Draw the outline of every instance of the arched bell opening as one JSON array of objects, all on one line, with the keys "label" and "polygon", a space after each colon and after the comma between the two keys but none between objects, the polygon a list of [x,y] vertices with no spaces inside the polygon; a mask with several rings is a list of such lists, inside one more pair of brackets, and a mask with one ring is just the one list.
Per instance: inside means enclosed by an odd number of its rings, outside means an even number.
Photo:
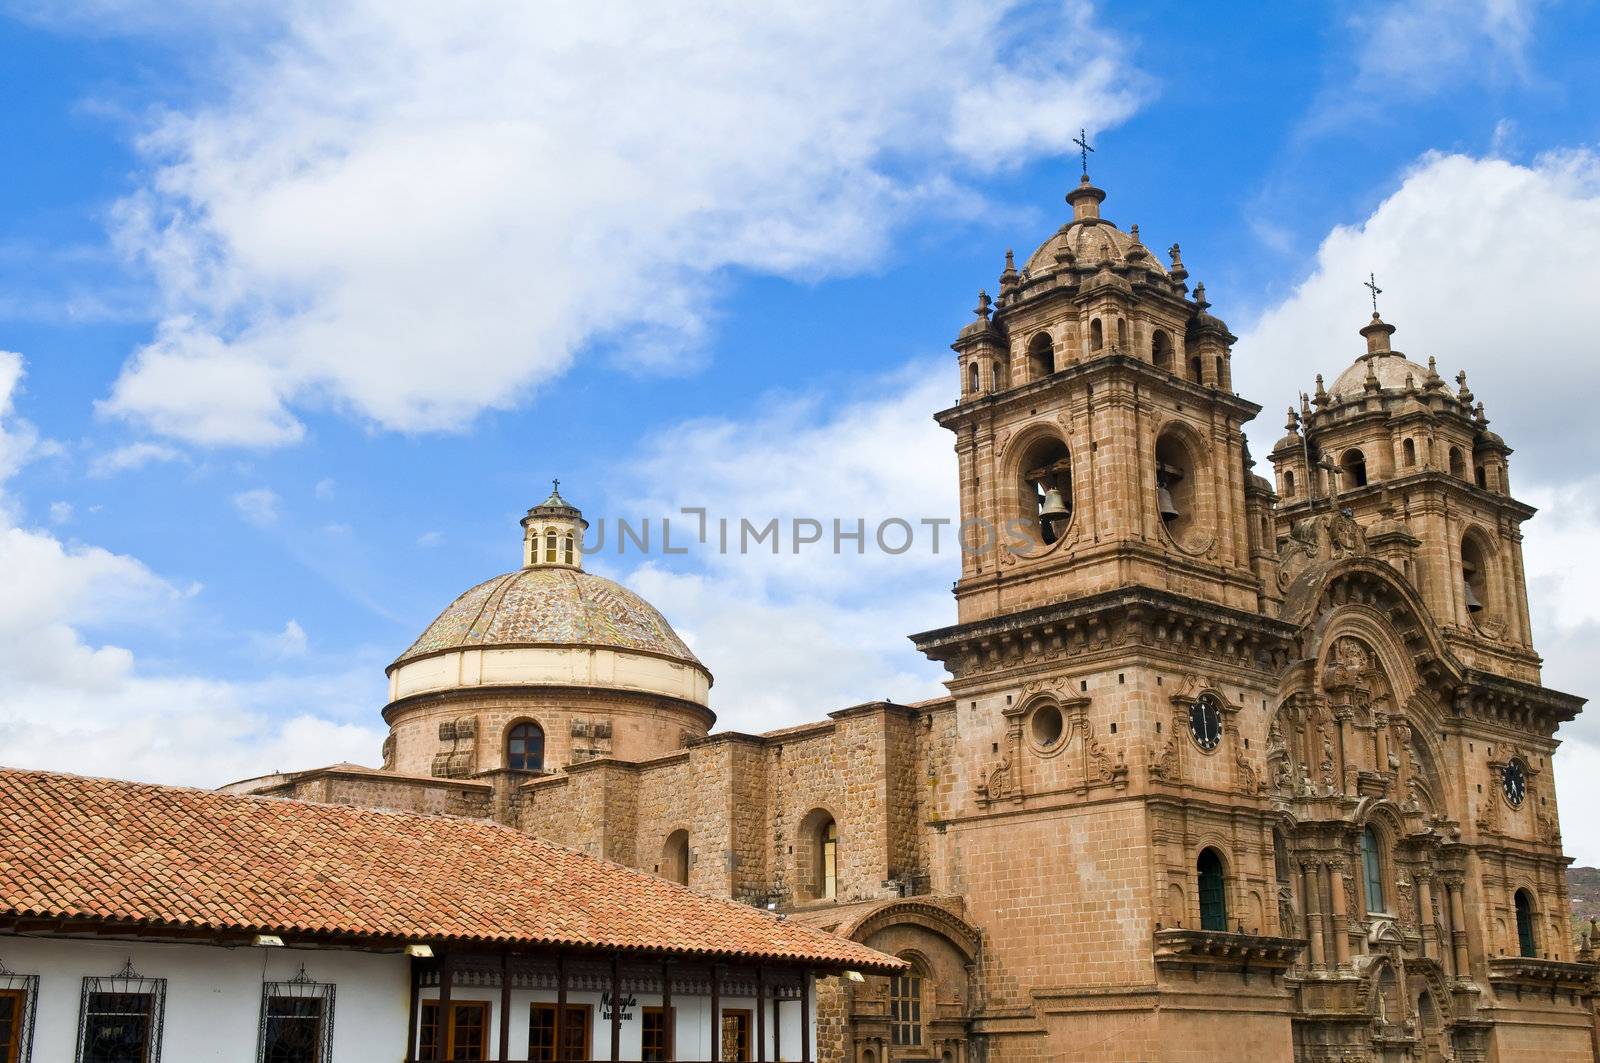
[{"label": "arched bell opening", "polygon": [[1152,338],[1152,363],[1155,367],[1169,372],[1172,371],[1173,355],[1172,341],[1169,334],[1164,329],[1156,329]]},{"label": "arched bell opening", "polygon": [[1367,486],[1368,481],[1367,466],[1363,452],[1357,448],[1349,448],[1343,454],[1340,460],[1340,466],[1343,474],[1344,482],[1343,486],[1347,489]]},{"label": "arched bell opening", "polygon": [[1197,466],[1190,448],[1176,432],[1169,431],[1159,436],[1156,447],[1156,467],[1155,472],[1157,513],[1168,534],[1177,545],[1185,547],[1190,546],[1198,525],[1197,512],[1200,496],[1197,483]]},{"label": "arched bell opening", "polygon": [[1478,532],[1471,530],[1463,536],[1460,550],[1463,601],[1468,618],[1473,621],[1494,613],[1496,604],[1491,575],[1491,549]]},{"label": "arched bell opening", "polygon": [[1018,465],[1019,519],[1028,532],[1044,545],[1053,544],[1063,535],[1071,520],[1074,508],[1071,456],[1067,445],[1056,436],[1047,436],[1034,441],[1022,452]]},{"label": "arched bell opening", "polygon": [[1030,340],[1028,348],[1029,376],[1031,380],[1045,379],[1057,370],[1054,344],[1048,333],[1040,332]]}]

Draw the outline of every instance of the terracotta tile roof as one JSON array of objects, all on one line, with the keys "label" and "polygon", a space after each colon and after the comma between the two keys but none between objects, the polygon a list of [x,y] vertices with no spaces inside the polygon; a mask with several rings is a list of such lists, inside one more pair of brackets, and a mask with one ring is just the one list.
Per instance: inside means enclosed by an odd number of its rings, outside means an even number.
[{"label": "terracotta tile roof", "polygon": [[893,970],[900,962],[860,945],[738,903],[704,896],[650,875],[482,821],[410,814],[0,768],[0,919],[78,920],[157,929],[314,936],[347,936],[379,941],[453,941],[655,951],[801,962],[833,969]]}]

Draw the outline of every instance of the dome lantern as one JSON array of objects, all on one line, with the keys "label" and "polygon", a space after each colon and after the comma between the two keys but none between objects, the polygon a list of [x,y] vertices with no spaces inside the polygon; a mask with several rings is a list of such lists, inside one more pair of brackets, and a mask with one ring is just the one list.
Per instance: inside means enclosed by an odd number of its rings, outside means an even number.
[{"label": "dome lantern", "polygon": [[580,511],[560,496],[558,479],[552,481],[552,491],[545,500],[529,510],[520,523],[523,529],[523,567],[557,567],[581,569],[583,533],[588,526]]}]

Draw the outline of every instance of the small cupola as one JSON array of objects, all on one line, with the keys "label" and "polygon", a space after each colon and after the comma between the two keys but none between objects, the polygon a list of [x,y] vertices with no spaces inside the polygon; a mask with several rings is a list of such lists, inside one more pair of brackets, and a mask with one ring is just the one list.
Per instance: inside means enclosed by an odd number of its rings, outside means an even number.
[{"label": "small cupola", "polygon": [[560,567],[581,569],[583,534],[588,526],[580,511],[559,495],[559,480],[553,480],[553,489],[545,500],[529,510],[521,522],[524,533],[523,567]]}]

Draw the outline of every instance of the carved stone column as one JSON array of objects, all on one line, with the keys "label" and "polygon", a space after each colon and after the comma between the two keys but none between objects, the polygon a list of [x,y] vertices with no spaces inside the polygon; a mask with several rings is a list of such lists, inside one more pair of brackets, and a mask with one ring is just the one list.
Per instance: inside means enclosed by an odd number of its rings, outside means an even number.
[{"label": "carved stone column", "polygon": [[1431,875],[1422,870],[1413,874],[1417,884],[1418,922],[1418,929],[1420,940],[1420,950],[1423,958],[1430,958],[1431,954],[1430,941],[1435,929],[1431,883]]},{"label": "carved stone column", "polygon": [[1347,912],[1347,903],[1343,862],[1335,861],[1328,865],[1332,932],[1334,936],[1334,957],[1339,968],[1349,967],[1350,959],[1350,939]]},{"label": "carved stone column", "polygon": [[1326,969],[1326,965],[1320,895],[1321,864],[1307,863],[1302,866],[1304,881],[1305,917],[1310,945],[1310,962],[1313,970],[1321,971]]},{"label": "carved stone column", "polygon": [[1467,935],[1465,924],[1462,895],[1463,891],[1463,883],[1456,881],[1448,881],[1447,887],[1454,961],[1455,977],[1462,979],[1470,978],[1470,965],[1467,948]]}]

